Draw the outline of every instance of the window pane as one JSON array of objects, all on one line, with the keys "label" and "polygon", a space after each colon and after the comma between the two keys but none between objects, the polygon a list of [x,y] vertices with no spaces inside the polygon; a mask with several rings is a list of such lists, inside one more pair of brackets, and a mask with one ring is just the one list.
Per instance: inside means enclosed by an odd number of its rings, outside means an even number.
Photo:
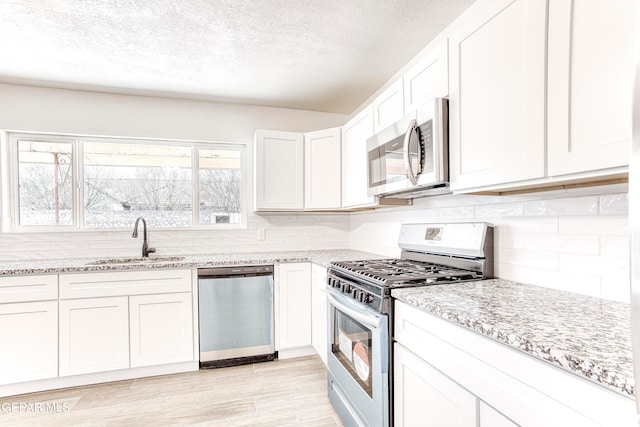
[{"label": "window pane", "polygon": [[241,150],[219,149],[199,149],[199,162],[200,224],[231,223],[236,224],[242,222],[241,213],[242,206],[241,193]]},{"label": "window pane", "polygon": [[85,227],[90,228],[121,228],[132,227],[137,216],[143,216],[152,227],[183,227],[192,225],[192,176],[191,147],[163,145],[96,142],[84,142],[84,187]]},{"label": "window pane", "polygon": [[18,144],[18,175],[20,216],[18,221],[22,225],[73,225],[73,207],[72,144],[61,142],[40,142],[20,140]]}]

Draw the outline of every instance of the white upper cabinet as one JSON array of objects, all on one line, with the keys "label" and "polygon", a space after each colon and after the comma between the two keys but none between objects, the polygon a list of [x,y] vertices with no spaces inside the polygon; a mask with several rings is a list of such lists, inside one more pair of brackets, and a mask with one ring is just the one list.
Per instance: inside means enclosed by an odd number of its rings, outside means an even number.
[{"label": "white upper cabinet", "polygon": [[305,210],[332,209],[339,209],[341,205],[341,137],[340,128],[332,128],[304,134],[305,159],[304,166],[304,195],[305,201],[304,206]]},{"label": "white upper cabinet", "polygon": [[434,98],[438,98],[447,97],[449,93],[448,58],[448,40],[445,39],[406,72],[403,79],[404,83],[404,111],[405,115],[423,105],[428,101]]},{"label": "white upper cabinet", "polygon": [[400,78],[373,100],[374,118],[374,132],[376,133],[385,128],[391,125],[404,117],[404,104],[403,83],[403,79]]},{"label": "white upper cabinet", "polygon": [[631,103],[634,50],[635,25],[637,4],[636,0],[618,0],[611,2],[566,0],[562,1],[552,0],[549,5],[548,81],[548,139],[549,149],[548,172],[550,176],[582,172],[628,165],[631,133]]},{"label": "white upper cabinet", "polygon": [[303,148],[303,134],[292,132],[257,130],[255,136],[255,169],[254,178],[255,210],[302,210],[304,206],[304,181],[303,167],[304,163]]},{"label": "white upper cabinet", "polygon": [[546,2],[537,0],[497,0],[474,5],[473,13],[466,15],[450,38],[450,98],[449,102],[451,189],[458,190],[544,177],[545,170],[545,78]]},{"label": "white upper cabinet", "polygon": [[367,180],[367,157],[366,140],[374,134],[374,120],[373,105],[369,105],[354,117],[346,124],[342,127],[342,207],[347,208],[373,206],[376,205],[375,197],[367,195],[367,189],[368,185]]}]

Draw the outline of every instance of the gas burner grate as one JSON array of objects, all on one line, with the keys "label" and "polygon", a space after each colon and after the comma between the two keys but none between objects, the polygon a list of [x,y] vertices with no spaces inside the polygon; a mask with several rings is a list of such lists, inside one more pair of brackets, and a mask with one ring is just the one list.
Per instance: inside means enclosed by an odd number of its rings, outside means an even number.
[{"label": "gas burner grate", "polygon": [[455,269],[442,265],[417,261],[410,261],[399,259],[373,259],[375,260],[351,261],[337,262],[331,263],[332,267],[352,274],[356,277],[366,278],[382,287],[418,286],[428,284],[446,283],[450,282],[481,279],[482,275],[474,271]]}]

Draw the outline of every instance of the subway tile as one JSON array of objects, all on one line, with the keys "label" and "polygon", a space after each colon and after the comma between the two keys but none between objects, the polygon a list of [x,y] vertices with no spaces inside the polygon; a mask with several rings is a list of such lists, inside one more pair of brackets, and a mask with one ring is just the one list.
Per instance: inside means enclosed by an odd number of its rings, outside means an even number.
[{"label": "subway tile", "polygon": [[539,267],[527,267],[523,268],[518,266],[499,264],[498,269],[500,278],[526,284],[581,294],[597,297],[601,296],[601,281],[600,277],[596,275],[564,272],[556,270]]},{"label": "subway tile", "polygon": [[572,273],[582,273],[589,272],[589,274],[597,275],[603,277],[613,274],[618,274],[629,266],[629,260],[625,257],[607,257],[591,255],[563,254],[559,254],[559,270]]},{"label": "subway tile", "polygon": [[0,233],[0,245],[6,243],[25,242],[29,242],[31,239],[31,234],[25,233]]},{"label": "subway tile", "polygon": [[600,214],[605,215],[628,215],[629,202],[628,201],[628,196],[627,192],[622,194],[618,194],[604,195],[600,196],[599,205],[600,203]]},{"label": "subway tile", "polygon": [[629,235],[629,222],[627,217],[619,216],[591,216],[587,217],[559,217],[559,232],[567,234],[583,234],[612,235],[625,236]]},{"label": "subway tile", "polygon": [[600,239],[600,255],[604,256],[613,257],[624,257],[628,258],[630,253],[630,238],[627,236],[601,236]]},{"label": "subway tile", "polygon": [[528,216],[538,216],[542,215],[547,216],[584,215],[594,215],[598,214],[599,200],[597,196],[590,196],[588,197],[578,197],[554,199],[529,201],[524,203],[524,214]]},{"label": "subway tile", "polygon": [[510,203],[505,203],[483,204],[475,206],[475,216],[479,218],[501,217],[510,216],[522,216],[524,212],[524,207],[523,203],[515,202]]},{"label": "subway tile", "polygon": [[628,303],[630,302],[630,280],[629,269],[624,269],[615,274],[602,277],[602,284],[601,297],[606,299]]},{"label": "subway tile", "polygon": [[9,243],[9,250],[13,252],[23,252],[44,251],[50,251],[50,242],[24,242],[22,243]]},{"label": "subway tile", "polygon": [[494,238],[496,250],[500,250],[504,248],[524,248],[526,240],[526,233],[509,232],[497,227],[494,231]]},{"label": "subway tile", "polygon": [[440,219],[464,219],[473,220],[475,217],[475,211],[474,206],[460,206],[456,207],[444,207],[439,209],[439,215]]},{"label": "subway tile", "polygon": [[510,232],[529,233],[527,232],[542,233],[554,233],[558,232],[558,217],[510,217],[508,218],[502,218],[495,222],[495,224],[499,229]]},{"label": "subway tile", "polygon": [[522,249],[516,249],[506,248],[500,250],[496,257],[499,263],[504,264],[516,265],[526,267],[543,267],[547,269],[558,269],[558,254],[550,251],[545,251]]},{"label": "subway tile", "polygon": [[554,234],[540,234],[533,233],[525,235],[526,245],[527,249],[579,254],[596,255],[600,252],[600,240],[599,236],[593,235],[576,235]]}]

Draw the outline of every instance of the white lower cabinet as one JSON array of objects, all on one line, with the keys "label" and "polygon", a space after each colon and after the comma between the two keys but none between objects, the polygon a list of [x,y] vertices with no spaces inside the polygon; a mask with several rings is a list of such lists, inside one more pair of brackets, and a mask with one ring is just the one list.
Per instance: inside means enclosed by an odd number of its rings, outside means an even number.
[{"label": "white lower cabinet", "polygon": [[276,338],[275,345],[277,351],[310,346],[312,342],[311,319],[311,263],[284,263],[276,266],[275,274],[276,300]]},{"label": "white lower cabinet", "polygon": [[142,295],[129,297],[130,343],[131,367],[147,366],[193,360],[192,298],[191,293],[176,293],[174,294]]},{"label": "white lower cabinet", "polygon": [[633,425],[636,414],[634,400],[488,338],[410,305],[396,301],[394,327],[394,418],[396,426],[437,426],[524,427],[605,426],[616,427]]},{"label": "white lower cabinet", "polygon": [[192,296],[192,270],[154,270],[150,271],[128,271],[70,274],[60,275],[59,330],[59,376],[67,376],[181,362],[194,361],[193,303]]},{"label": "white lower cabinet", "polygon": [[312,264],[312,292],[311,296],[312,306],[312,345],[325,364],[327,364],[327,306],[325,289],[327,281],[327,272],[326,268],[316,264]]},{"label": "white lower cabinet", "polygon": [[512,421],[502,414],[484,402],[480,401],[479,408],[479,423],[480,427],[518,427],[518,424]]},{"label": "white lower cabinet", "polygon": [[52,301],[0,304],[0,329],[1,333],[0,356],[0,384],[7,384],[51,378],[57,377],[58,371],[58,340],[57,336],[58,326],[58,300]]},{"label": "white lower cabinet", "polygon": [[69,300],[60,301],[60,332],[59,336],[60,350],[60,362],[59,366],[60,376],[74,375],[128,368],[129,362],[128,296]]},{"label": "white lower cabinet", "polygon": [[463,427],[476,427],[478,415],[477,410],[478,398],[429,364],[417,356],[400,344],[394,343],[394,420],[395,426],[410,427],[432,426]]}]

